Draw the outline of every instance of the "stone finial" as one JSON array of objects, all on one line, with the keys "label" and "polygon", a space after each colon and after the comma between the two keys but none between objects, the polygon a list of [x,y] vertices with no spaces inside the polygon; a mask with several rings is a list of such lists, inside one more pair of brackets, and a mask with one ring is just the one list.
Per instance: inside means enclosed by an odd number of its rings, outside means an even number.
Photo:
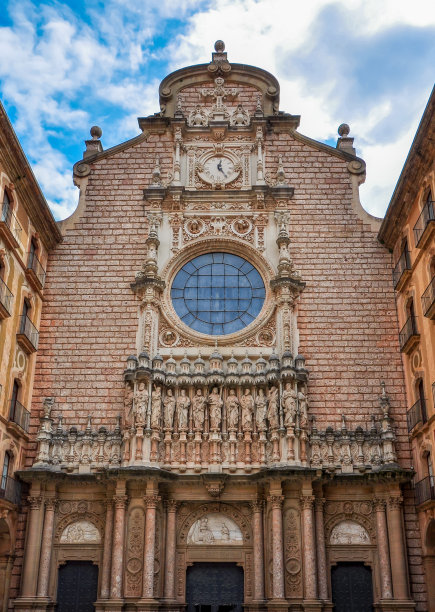
[{"label": "stone finial", "polygon": [[217,74],[227,73],[232,69],[227,59],[227,54],[225,51],[225,43],[221,40],[217,40],[214,46],[215,52],[212,53],[212,60],[208,67],[209,72]]},{"label": "stone finial", "polygon": [[225,49],[225,45],[224,41],[220,40],[217,40],[214,45],[214,48],[217,53],[223,53]]},{"label": "stone finial", "polygon": [[86,148],[85,152],[83,154],[83,159],[97,154],[102,152],[103,148],[100,139],[102,135],[102,129],[98,126],[94,125],[90,129],[91,140],[85,140]]},{"label": "stone finial", "polygon": [[353,146],[354,138],[349,137],[350,129],[349,124],[343,123],[338,127],[338,131],[339,137],[337,141],[336,148],[351,154],[354,155],[356,154],[355,148]]}]

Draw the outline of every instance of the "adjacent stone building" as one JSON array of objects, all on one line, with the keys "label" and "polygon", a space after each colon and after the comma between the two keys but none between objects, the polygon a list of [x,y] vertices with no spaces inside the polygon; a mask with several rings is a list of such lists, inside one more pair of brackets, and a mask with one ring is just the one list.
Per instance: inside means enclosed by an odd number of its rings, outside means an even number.
[{"label": "adjacent stone building", "polygon": [[32,409],[30,450],[21,477],[30,486],[26,537],[19,540],[11,594],[14,610],[93,610],[166,610],[210,611],[239,610],[337,610],[427,610],[419,531],[410,481],[413,475],[406,417],[406,400],[398,338],[390,255],[377,239],[380,223],[361,209],[358,190],[365,177],[365,162],[356,156],[348,126],[341,125],[336,149],[310,139],[298,132],[299,117],[280,111],[278,80],[261,68],[229,63],[222,42],[218,41],[210,63],[178,70],[164,79],[160,87],[160,113],[139,120],[141,134],[104,152],[99,128],[93,127],[83,160],[74,165],[74,180],[81,192],[77,211],[61,225],[63,241],[53,250],[48,268]]},{"label": "adjacent stone building", "polygon": [[[393,279],[395,290],[400,332],[399,340],[404,364],[407,398],[407,419],[412,448],[413,465],[416,472],[415,487],[423,550],[423,558],[427,576],[435,576],[435,482],[434,477],[435,431],[435,250],[435,88],[431,95],[390,203],[378,236],[393,253],[394,261]],[[430,609],[435,611],[435,585],[433,580],[428,580]]]},{"label": "adjacent stone building", "polygon": [[24,468],[26,445],[28,440],[35,364],[45,276],[45,266],[48,252],[61,239],[61,235],[27,161],[4,109],[0,102],[0,467],[1,471],[0,488],[0,609],[6,609],[8,597],[9,584],[14,558],[19,503],[21,498],[21,483],[14,477],[15,471]]}]

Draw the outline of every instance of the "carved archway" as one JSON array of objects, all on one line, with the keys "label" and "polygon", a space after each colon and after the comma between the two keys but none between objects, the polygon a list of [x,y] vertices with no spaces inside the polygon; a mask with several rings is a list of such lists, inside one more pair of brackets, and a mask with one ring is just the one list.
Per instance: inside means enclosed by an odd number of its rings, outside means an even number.
[{"label": "carved archway", "polygon": [[179,546],[187,546],[187,536],[193,524],[198,520],[204,517],[208,514],[214,514],[219,513],[230,518],[236,524],[243,536],[243,545],[247,546],[251,545],[252,539],[252,533],[249,519],[241,512],[231,505],[217,502],[219,503],[209,503],[201,505],[195,509],[185,518],[178,531],[177,538]]}]

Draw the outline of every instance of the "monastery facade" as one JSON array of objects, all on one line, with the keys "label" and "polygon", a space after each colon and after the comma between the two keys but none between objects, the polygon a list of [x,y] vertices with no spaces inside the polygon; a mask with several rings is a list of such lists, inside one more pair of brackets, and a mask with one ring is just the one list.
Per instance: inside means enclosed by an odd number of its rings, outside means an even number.
[{"label": "monastery facade", "polygon": [[365,213],[359,202],[359,186],[365,179],[365,162],[356,156],[347,124],[340,125],[336,149],[298,133],[299,117],[280,111],[278,80],[260,68],[228,62],[223,42],[218,41],[210,63],[177,70],[160,83],[160,113],[139,120],[140,136],[104,151],[99,127],[92,128],[83,159],[74,165],[74,181],[81,191],[77,211],[59,225],[64,239],[50,252],[44,292],[26,468],[18,474],[29,487],[29,502],[22,515],[11,587],[11,606],[17,611],[74,610],[221,612],[232,610],[389,611],[427,610],[420,538],[411,483],[413,473],[407,426],[405,388],[399,347],[390,254],[376,239],[381,221]]}]

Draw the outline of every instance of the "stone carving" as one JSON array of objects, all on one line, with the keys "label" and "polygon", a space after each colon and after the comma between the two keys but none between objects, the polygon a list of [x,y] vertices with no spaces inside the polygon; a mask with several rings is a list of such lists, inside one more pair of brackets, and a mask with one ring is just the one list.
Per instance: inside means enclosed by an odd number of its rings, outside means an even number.
[{"label": "stone carving", "polygon": [[242,412],[241,416],[242,418],[242,427],[243,431],[252,431],[253,425],[254,403],[254,399],[251,394],[250,389],[246,388],[242,396],[240,401]]},{"label": "stone carving", "polygon": [[69,525],[64,529],[60,538],[60,543],[75,544],[96,544],[100,543],[101,539],[99,531],[94,524],[86,520],[80,520]]},{"label": "stone carving", "polygon": [[204,109],[201,105],[197,104],[193,110],[189,114],[187,122],[190,127],[204,127],[208,125],[209,119],[208,113]]},{"label": "stone carving", "polygon": [[251,221],[245,218],[239,218],[232,222],[231,227],[232,232],[236,234],[237,236],[245,238],[249,234],[253,227]]},{"label": "stone carving", "polygon": [[285,573],[285,588],[287,597],[302,597],[302,581],[301,570],[302,566],[301,559],[300,530],[300,515],[297,509],[289,508],[284,511],[284,551]]},{"label": "stone carving", "polygon": [[258,431],[265,431],[267,428],[266,422],[267,406],[267,401],[264,390],[261,386],[258,390],[257,396],[255,400],[256,416],[256,425]]},{"label": "stone carving", "polygon": [[225,404],[227,415],[227,426],[229,430],[237,430],[238,426],[239,414],[239,407],[240,403],[235,393],[235,389],[230,389],[229,394],[226,400]]},{"label": "stone carving", "polygon": [[208,400],[210,419],[210,429],[216,431],[220,429],[222,417],[222,410],[223,402],[220,394],[219,393],[218,387],[213,387],[212,392],[208,395]]},{"label": "stone carving", "polygon": [[159,429],[160,427],[161,414],[162,400],[162,388],[154,383],[151,398],[151,429]]},{"label": "stone carving", "polygon": [[279,424],[278,408],[279,394],[278,389],[276,386],[272,385],[268,392],[268,398],[267,417],[270,429],[279,429]]},{"label": "stone carving", "polygon": [[370,544],[370,537],[365,528],[354,521],[346,520],[341,522],[333,528],[330,537],[330,544]]},{"label": "stone carving", "polygon": [[133,508],[129,514],[127,526],[126,559],[126,565],[125,596],[140,596],[142,591],[142,578],[143,556],[143,549],[145,525],[145,515],[142,508]]},{"label": "stone carving", "polygon": [[298,396],[297,392],[293,388],[291,383],[285,383],[285,388],[282,394],[282,405],[284,413],[284,423],[285,427],[289,427],[293,426],[295,422],[296,406],[296,400]]},{"label": "stone carving", "polygon": [[241,544],[243,541],[243,536],[237,524],[228,517],[219,513],[210,513],[197,520],[191,527],[188,533],[187,540],[187,544],[202,545],[216,545]]},{"label": "stone carving", "polygon": [[146,423],[146,418],[148,406],[148,399],[149,397],[146,385],[144,382],[139,382],[134,397],[134,424],[137,426],[141,426],[143,427]]},{"label": "stone carving", "polygon": [[173,390],[170,388],[166,391],[166,395],[163,401],[164,407],[164,429],[172,429],[174,422],[174,416],[176,404],[176,400],[173,394]]},{"label": "stone carving", "polygon": [[241,104],[239,104],[232,113],[230,117],[230,125],[235,126],[249,126],[250,120],[249,113],[245,110]]},{"label": "stone carving", "polygon": [[186,394],[186,389],[181,389],[179,395],[177,399],[177,406],[178,428],[180,430],[184,430],[188,429],[188,416],[190,404],[191,403],[189,398]]},{"label": "stone carving", "polygon": [[192,401],[192,407],[193,425],[195,430],[202,431],[204,426],[205,418],[206,399],[203,394],[201,389],[196,389],[195,395]]}]

